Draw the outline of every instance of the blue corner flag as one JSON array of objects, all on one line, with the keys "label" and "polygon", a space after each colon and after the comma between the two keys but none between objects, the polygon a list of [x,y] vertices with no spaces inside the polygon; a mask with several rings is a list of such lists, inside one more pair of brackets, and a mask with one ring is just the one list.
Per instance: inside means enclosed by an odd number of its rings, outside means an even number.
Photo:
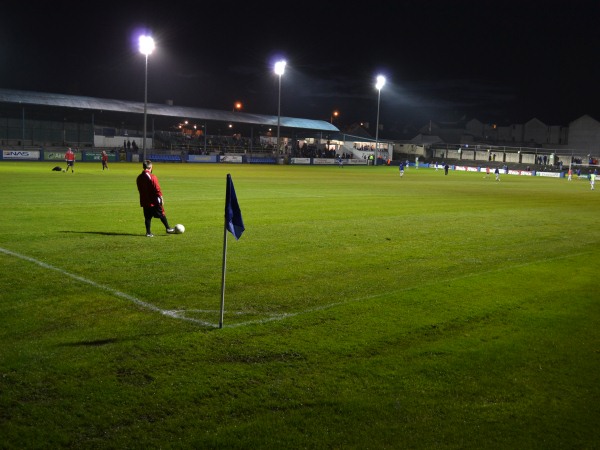
[{"label": "blue corner flag", "polygon": [[232,233],[236,240],[240,238],[245,229],[239,205],[237,199],[232,179],[230,174],[227,174],[226,200],[225,209],[225,225],[227,230]]}]

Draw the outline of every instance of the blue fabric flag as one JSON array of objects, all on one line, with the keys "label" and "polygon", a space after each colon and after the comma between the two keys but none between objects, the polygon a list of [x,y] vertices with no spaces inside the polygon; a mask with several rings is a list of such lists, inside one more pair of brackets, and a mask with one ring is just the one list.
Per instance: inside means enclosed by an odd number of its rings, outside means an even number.
[{"label": "blue fabric flag", "polygon": [[227,174],[226,200],[225,209],[225,225],[228,231],[232,233],[236,240],[240,238],[245,229],[240,209],[232,180],[230,174]]}]

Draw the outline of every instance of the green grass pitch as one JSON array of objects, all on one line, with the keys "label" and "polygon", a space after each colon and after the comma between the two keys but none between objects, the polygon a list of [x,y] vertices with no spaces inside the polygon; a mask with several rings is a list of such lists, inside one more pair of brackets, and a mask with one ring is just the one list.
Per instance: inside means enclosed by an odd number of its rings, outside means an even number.
[{"label": "green grass pitch", "polygon": [[[282,448],[591,449],[600,446],[600,291],[600,191],[591,191],[588,181],[502,175],[500,182],[471,173],[409,168],[401,179],[397,167],[329,167],[158,163],[153,167],[163,189],[169,223],[186,225],[184,235],[167,235],[159,221],[153,220],[154,239],[146,237],[135,181],[142,164],[113,163],[103,172],[100,163],[75,163],[75,173],[51,172],[54,163],[4,162],[0,164],[0,424],[1,448]],[[247,230],[238,242],[228,233],[223,328],[219,328],[226,176],[231,173]]]}]

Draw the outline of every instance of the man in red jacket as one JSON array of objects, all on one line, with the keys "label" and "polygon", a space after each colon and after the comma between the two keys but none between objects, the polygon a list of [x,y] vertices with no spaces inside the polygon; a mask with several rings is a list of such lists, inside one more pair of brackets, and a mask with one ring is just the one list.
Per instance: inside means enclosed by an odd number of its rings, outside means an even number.
[{"label": "man in red jacket", "polygon": [[75,155],[71,148],[68,148],[65,154],[65,158],[67,165],[65,172],[68,172],[69,168],[71,169],[72,173],[74,173],[74,169]]},{"label": "man in red jacket", "polygon": [[138,176],[136,181],[138,190],[140,195],[140,205],[143,209],[145,221],[146,233],[146,237],[153,237],[151,230],[151,221],[153,217],[159,218],[165,227],[168,234],[172,234],[176,231],[168,225],[168,221],[165,215],[162,192],[157,178],[152,172],[153,163],[149,160],[143,161],[143,172]]},{"label": "man in red jacket", "polygon": [[102,170],[108,170],[108,156],[105,150],[103,150],[101,154],[102,168]]}]

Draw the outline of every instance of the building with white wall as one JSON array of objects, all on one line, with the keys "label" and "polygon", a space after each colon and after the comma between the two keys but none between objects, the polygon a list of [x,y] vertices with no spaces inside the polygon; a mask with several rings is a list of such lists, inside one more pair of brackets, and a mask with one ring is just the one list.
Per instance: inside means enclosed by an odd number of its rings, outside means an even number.
[{"label": "building with white wall", "polygon": [[569,124],[568,133],[568,139],[567,146],[574,149],[596,155],[600,154],[600,122],[588,115],[584,115]]}]

